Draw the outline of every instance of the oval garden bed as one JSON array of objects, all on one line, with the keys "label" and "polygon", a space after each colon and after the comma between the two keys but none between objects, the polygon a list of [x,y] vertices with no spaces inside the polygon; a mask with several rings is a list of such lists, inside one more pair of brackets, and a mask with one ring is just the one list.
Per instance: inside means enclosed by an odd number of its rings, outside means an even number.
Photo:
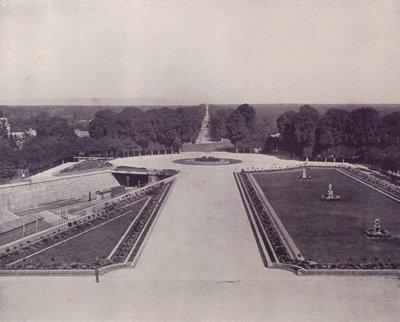
[{"label": "oval garden bed", "polygon": [[209,156],[204,156],[196,158],[191,158],[179,159],[172,161],[175,163],[189,165],[227,165],[241,163],[242,161],[235,159],[224,158],[220,158]]}]

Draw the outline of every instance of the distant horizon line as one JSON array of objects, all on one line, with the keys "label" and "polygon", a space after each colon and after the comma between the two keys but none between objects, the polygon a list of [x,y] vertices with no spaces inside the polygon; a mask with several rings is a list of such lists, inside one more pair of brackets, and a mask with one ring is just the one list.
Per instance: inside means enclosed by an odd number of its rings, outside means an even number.
[{"label": "distant horizon line", "polygon": [[14,107],[29,106],[36,107],[34,106],[40,107],[63,106],[72,106],[95,107],[102,107],[113,106],[117,107],[126,106],[130,106],[134,107],[139,106],[147,107],[164,106],[188,106],[211,105],[215,105],[219,106],[248,104],[251,105],[345,105],[349,106],[372,105],[400,105],[400,102],[396,103],[308,103],[310,102],[305,103],[301,102],[302,103],[251,103],[247,102],[237,103],[200,103],[170,104],[141,104],[119,103],[97,104],[61,103],[50,103],[43,104],[37,103],[33,104],[23,103],[14,104],[2,103],[0,101],[0,106]]}]

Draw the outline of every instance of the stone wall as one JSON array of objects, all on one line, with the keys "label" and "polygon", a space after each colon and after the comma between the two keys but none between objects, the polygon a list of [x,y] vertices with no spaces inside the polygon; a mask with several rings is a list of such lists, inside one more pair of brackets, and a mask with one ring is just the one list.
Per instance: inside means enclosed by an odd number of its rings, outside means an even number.
[{"label": "stone wall", "polygon": [[24,209],[37,206],[43,203],[59,200],[73,198],[79,198],[86,194],[87,196],[90,190],[95,198],[95,192],[99,190],[110,188],[119,185],[117,181],[113,176],[110,171],[104,171],[94,173],[80,174],[54,178],[36,182],[31,182],[0,186],[0,208],[12,210]]}]

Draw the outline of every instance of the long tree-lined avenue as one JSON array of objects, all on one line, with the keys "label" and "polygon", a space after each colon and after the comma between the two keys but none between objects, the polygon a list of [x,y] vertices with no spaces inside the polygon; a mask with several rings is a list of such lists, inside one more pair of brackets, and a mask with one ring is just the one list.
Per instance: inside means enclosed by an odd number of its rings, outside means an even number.
[{"label": "long tree-lined avenue", "polygon": [[204,117],[201,125],[201,129],[196,141],[197,144],[208,143],[212,142],[210,139],[210,120],[209,107],[207,104],[206,109],[206,113]]}]

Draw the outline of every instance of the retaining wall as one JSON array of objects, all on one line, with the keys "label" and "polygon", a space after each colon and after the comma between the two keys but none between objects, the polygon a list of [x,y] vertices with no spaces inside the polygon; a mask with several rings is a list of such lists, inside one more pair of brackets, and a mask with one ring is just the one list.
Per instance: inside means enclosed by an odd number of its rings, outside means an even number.
[{"label": "retaining wall", "polygon": [[71,228],[70,224],[75,222],[79,224],[84,223],[90,220],[88,217],[102,210],[106,204],[111,203],[117,202],[129,196],[138,196],[150,190],[163,184],[174,180],[175,176],[168,178],[163,180],[141,188],[135,191],[131,192],[125,194],[103,202],[87,208],[81,210],[76,213],[74,213],[80,217],[65,222],[58,225],[36,233],[25,237],[0,246],[0,254],[23,247],[36,242],[45,237],[49,237],[53,235],[56,235],[63,231],[67,230]]},{"label": "retaining wall", "polygon": [[101,172],[72,175],[69,176],[53,178],[35,182],[27,182],[9,185],[0,186],[0,208],[6,208],[12,211],[34,207],[40,204],[57,200],[73,198],[79,198],[91,191],[94,197],[96,191],[110,188],[119,184],[110,171],[103,171]]}]

